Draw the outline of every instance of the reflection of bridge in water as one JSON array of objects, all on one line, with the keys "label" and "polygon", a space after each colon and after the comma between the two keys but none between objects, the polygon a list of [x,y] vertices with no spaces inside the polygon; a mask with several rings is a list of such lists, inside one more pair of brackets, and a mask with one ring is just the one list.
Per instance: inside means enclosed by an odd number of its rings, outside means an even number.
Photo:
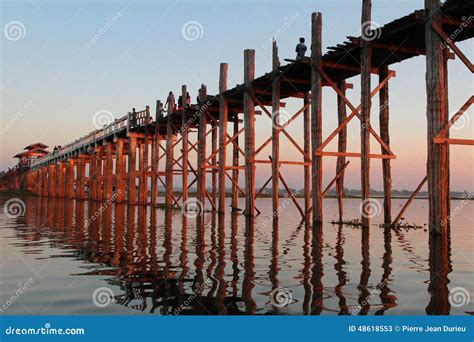
[{"label": "reflection of bridge in water", "polygon": [[[354,230],[361,237],[360,268],[354,269],[355,261],[346,255],[354,250],[346,241],[349,227],[337,226],[334,247],[323,241],[322,228],[314,228],[308,225],[298,225],[286,240],[280,242],[278,220],[274,221],[269,250],[270,258],[254,248],[261,232],[251,219],[234,214],[225,217],[214,213],[207,214],[206,230],[197,223],[170,210],[150,210],[146,207],[117,204],[106,205],[95,202],[27,197],[27,214],[22,219],[27,226],[18,228],[18,235],[32,243],[48,239],[54,247],[72,252],[66,256],[89,262],[82,273],[71,276],[106,276],[106,282],[115,289],[114,303],[136,310],[167,315],[176,314],[277,314],[281,313],[359,315],[373,314],[382,315],[388,312],[397,314],[404,307],[399,307],[397,295],[391,288],[399,267],[393,268],[392,250],[394,242],[399,244],[410,266],[418,258],[403,234],[385,228],[380,279],[369,280],[376,267],[370,262],[368,230]],[[426,314],[450,314],[448,279],[451,268],[449,239],[439,236],[431,236],[429,254],[429,284],[426,288],[431,297],[426,306]],[[299,252],[302,263],[290,264],[291,268],[300,267],[296,272],[298,288],[290,288],[293,297],[288,307],[280,307],[271,301],[272,290],[282,291],[282,251],[291,249],[292,240],[302,233],[303,244]],[[329,275],[334,269],[337,281],[335,287],[326,285],[324,275]],[[352,293],[348,288],[349,281],[356,284],[358,293]],[[353,280],[355,272],[360,272],[357,280]],[[163,214],[165,219],[161,222],[157,221]],[[329,305],[330,299],[338,306]]]}]

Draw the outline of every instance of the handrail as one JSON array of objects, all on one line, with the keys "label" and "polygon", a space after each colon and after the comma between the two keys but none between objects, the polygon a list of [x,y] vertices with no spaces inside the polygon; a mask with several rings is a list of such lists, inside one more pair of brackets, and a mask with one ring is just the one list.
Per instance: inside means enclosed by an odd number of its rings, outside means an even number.
[{"label": "handrail", "polygon": [[35,168],[54,159],[62,157],[72,152],[103,139],[104,138],[122,131],[137,127],[146,124],[149,114],[149,108],[145,109],[145,110],[131,113],[115,120],[111,123],[102,127],[101,129],[95,130],[80,138],[72,142],[67,144],[55,153],[51,153],[31,161],[31,168]]}]

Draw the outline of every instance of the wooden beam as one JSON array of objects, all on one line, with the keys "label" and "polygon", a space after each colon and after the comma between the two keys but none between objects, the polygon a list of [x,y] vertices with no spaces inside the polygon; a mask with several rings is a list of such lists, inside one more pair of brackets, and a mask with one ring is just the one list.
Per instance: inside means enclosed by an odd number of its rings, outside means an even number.
[{"label": "wooden beam", "polygon": [[428,179],[427,176],[425,176],[416,189],[411,195],[407,201],[402,208],[400,212],[391,224],[395,227],[398,223],[402,217],[406,210],[419,192]]},{"label": "wooden beam", "polygon": [[[437,234],[448,234],[449,230],[450,202],[449,144],[435,144],[432,139],[437,136],[440,130],[448,124],[449,117],[448,102],[447,66],[446,49],[442,48],[441,38],[433,28],[433,24],[437,24],[441,22],[440,0],[425,0],[425,8],[430,14],[427,18],[425,24],[426,70],[427,112],[428,155],[427,168],[429,203],[429,223],[430,233]],[[447,131],[442,138],[449,138],[449,131]]]},{"label": "wooden beam", "polygon": [[[380,136],[387,146],[390,146],[389,127],[389,94],[388,81],[379,93],[379,114]],[[382,159],[383,184],[384,194],[384,224],[390,224],[392,220],[391,215],[391,197],[392,187],[391,170],[390,159]],[[382,66],[380,69],[379,78],[379,82],[382,82],[389,74],[388,66]],[[381,147],[381,153],[385,155],[386,151]]]},{"label": "wooden beam", "polygon": [[254,216],[255,198],[255,165],[254,161],[255,145],[255,108],[253,97],[253,87],[252,83],[254,79],[255,69],[255,50],[244,50],[244,82],[245,86],[248,91],[244,91],[243,95],[244,103],[244,115],[245,137],[245,177],[246,201],[245,214],[248,216]]},{"label": "wooden beam", "polygon": [[[316,151],[322,143],[322,78],[319,69],[322,69],[322,13],[312,13],[312,20],[311,53],[311,110],[312,144],[312,150]],[[322,223],[323,218],[322,207],[323,209],[322,196],[322,156],[313,156],[312,161],[312,191],[313,213],[313,223]]]},{"label": "wooden beam", "polygon": [[226,197],[226,191],[225,184],[226,186],[225,175],[226,165],[227,133],[228,111],[228,103],[224,94],[227,89],[227,85],[228,63],[221,63],[220,66],[219,89],[219,166],[218,170],[219,192],[219,200],[218,209],[219,213],[225,213]]},{"label": "wooden beam", "polygon": [[278,175],[280,171],[280,159],[279,154],[280,148],[279,144],[280,142],[279,138],[280,128],[280,79],[278,74],[280,63],[278,55],[278,47],[276,41],[273,41],[272,48],[272,70],[275,75],[272,84],[272,159],[272,208],[274,217],[279,217],[279,179]]},{"label": "wooden beam", "polygon": [[[362,202],[367,203],[370,199],[370,133],[369,129],[370,125],[371,105],[371,71],[370,73],[372,52],[369,39],[361,40],[361,121],[360,126],[361,130],[361,178]],[[361,33],[364,29],[364,26],[371,22],[371,0],[362,0]],[[370,224],[370,215],[364,211],[367,206],[363,205],[361,214],[362,226],[364,228],[368,228]]]}]

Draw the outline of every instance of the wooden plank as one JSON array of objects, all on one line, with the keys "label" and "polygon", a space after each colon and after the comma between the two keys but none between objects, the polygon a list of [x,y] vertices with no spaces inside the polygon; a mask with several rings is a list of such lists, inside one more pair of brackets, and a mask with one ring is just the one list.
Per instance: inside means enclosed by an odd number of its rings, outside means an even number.
[{"label": "wooden plank", "polygon": [[220,66],[219,89],[219,163],[218,167],[219,195],[219,200],[218,209],[219,213],[225,213],[226,197],[226,185],[225,176],[226,164],[227,134],[228,112],[228,103],[224,93],[227,89],[228,63],[221,63]]},{"label": "wooden plank", "polygon": [[[322,143],[322,78],[319,70],[322,69],[321,57],[322,53],[322,13],[312,13],[312,20],[311,49],[311,112],[312,150],[316,151]],[[322,223],[323,218],[322,187],[322,156],[315,155],[312,159],[312,191],[313,213],[313,223]]]},{"label": "wooden plank", "polygon": [[254,161],[255,145],[255,107],[253,98],[253,88],[252,81],[254,80],[255,68],[255,50],[248,49],[244,51],[244,84],[248,91],[243,92],[244,112],[245,140],[245,180],[246,198],[245,215],[250,216],[255,216],[254,206],[255,208],[255,165]]}]

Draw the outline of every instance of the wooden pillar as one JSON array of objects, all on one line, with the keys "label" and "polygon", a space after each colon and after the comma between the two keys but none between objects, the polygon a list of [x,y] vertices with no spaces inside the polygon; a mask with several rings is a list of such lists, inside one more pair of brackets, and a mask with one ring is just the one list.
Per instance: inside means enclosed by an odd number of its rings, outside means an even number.
[{"label": "wooden pillar", "polygon": [[117,203],[123,203],[125,199],[126,187],[126,167],[125,163],[124,144],[125,140],[121,138],[118,138],[116,144],[116,151],[115,155],[116,161],[116,193],[117,191],[116,200]]},{"label": "wooden pillar", "polygon": [[162,106],[161,101],[158,100],[156,106],[155,122],[154,135],[152,145],[152,166],[151,189],[151,201],[152,205],[157,205],[158,189],[158,181],[159,161],[160,139],[161,138],[159,130],[159,125],[158,121],[162,118]]},{"label": "wooden pillar", "polygon": [[[322,13],[312,13],[312,30],[311,53],[311,111],[312,151],[316,151],[322,143],[322,80],[318,68],[322,68],[321,57],[322,38],[321,34],[322,26]],[[312,155],[312,191],[313,213],[313,222],[322,223],[322,217],[322,156]]]},{"label": "wooden pillar", "polygon": [[[234,141],[233,147],[232,162],[233,167],[232,174],[232,199],[231,203],[232,211],[237,211],[238,208],[239,190],[237,185],[239,181],[239,150],[237,146],[239,146],[239,139],[237,136]],[[233,135],[237,134],[239,130],[239,119],[237,114],[235,114],[233,124]]]},{"label": "wooden pillar", "polygon": [[243,101],[244,116],[245,138],[245,177],[246,203],[245,214],[248,216],[254,216],[255,200],[255,164],[254,160],[255,148],[255,115],[254,102],[251,96],[253,96],[253,88],[252,81],[254,80],[255,66],[255,50],[248,49],[244,51],[244,84],[247,91],[244,92]]},{"label": "wooden pillar", "polygon": [[[362,39],[361,42],[361,125],[361,174],[362,206],[361,219],[363,228],[368,228],[370,224],[370,214],[368,211],[371,207],[369,203],[370,199],[370,124],[371,102],[371,57],[372,53],[370,43],[367,39]],[[363,0],[362,7],[361,30],[371,21],[371,0]]]},{"label": "wooden pillar", "polygon": [[137,140],[135,136],[129,136],[128,141],[128,182],[127,180],[128,188],[128,200],[127,198],[129,204],[136,204],[136,158]]},{"label": "wooden pillar", "polygon": [[37,191],[37,195],[39,196],[43,196],[43,184],[42,180],[43,176],[42,173],[42,169],[40,168],[36,170],[37,178],[36,177]]},{"label": "wooden pillar", "polygon": [[106,150],[104,170],[104,199],[111,199],[113,195],[113,153],[114,143],[109,141],[106,145]]},{"label": "wooden pillar", "polygon": [[102,146],[98,146],[96,151],[97,155],[96,161],[97,165],[97,177],[96,175],[97,182],[95,199],[99,201],[100,201],[104,198],[103,195],[103,168],[104,150]]},{"label": "wooden pillar", "polygon": [[[380,134],[381,138],[387,146],[390,146],[389,129],[389,91],[388,82],[381,88],[379,94],[379,105],[380,107],[379,114]],[[392,221],[391,212],[391,195],[392,187],[390,159],[382,159],[383,180],[384,198],[384,224],[390,225]],[[382,82],[388,75],[388,65],[383,65],[379,71],[379,82]],[[382,146],[382,154],[387,154],[387,153]]]},{"label": "wooden pillar", "polygon": [[[303,115],[304,145],[304,163],[311,163],[311,129],[310,110],[309,106],[303,111]],[[307,223],[310,221],[311,199],[311,164],[304,164],[304,196],[305,220]],[[310,94],[309,92],[305,94],[304,101],[304,106],[306,106],[310,100]]]},{"label": "wooden pillar", "polygon": [[49,193],[48,182],[48,170],[49,170],[47,166],[45,166],[41,168],[42,172],[42,195],[46,197],[47,197]]},{"label": "wooden pillar", "polygon": [[[85,198],[85,165],[86,167],[85,157],[81,155],[78,159],[77,163],[76,180],[76,198],[82,200],[86,199]],[[92,198],[92,155],[91,157],[89,171],[89,198]]]},{"label": "wooden pillar", "polygon": [[[448,122],[448,89],[447,80],[448,76],[447,69],[447,49],[442,49],[441,44],[441,39],[432,27],[432,24],[441,22],[440,0],[425,0],[425,8],[430,14],[427,18],[425,25],[426,69],[427,115],[427,136],[428,156],[427,165],[429,208],[429,225],[431,233],[447,234],[449,231],[450,195],[449,144],[437,144],[433,142],[433,139]],[[444,138],[449,138],[449,132],[446,132]]]},{"label": "wooden pillar", "polygon": [[173,205],[173,176],[174,154],[174,150],[173,146],[175,141],[175,137],[173,133],[172,119],[171,118],[174,111],[175,104],[175,100],[174,96],[169,96],[167,105],[168,107],[167,123],[166,144],[166,193],[165,204],[168,209]]},{"label": "wooden pillar", "polygon": [[219,213],[225,213],[226,195],[226,187],[225,189],[226,181],[226,164],[227,134],[228,112],[228,103],[224,93],[227,89],[227,85],[228,63],[221,63],[220,66],[219,91],[219,165],[218,170],[219,192],[219,204],[218,209]]},{"label": "wooden pillar", "polygon": [[139,155],[138,170],[138,177],[139,181],[138,192],[138,203],[141,204],[145,204],[146,202],[146,196],[145,175],[144,177],[145,171],[145,144],[144,142],[140,142],[138,146]]},{"label": "wooden pillar", "polygon": [[[336,180],[336,190],[338,205],[339,221],[342,222],[343,220],[343,213],[344,205],[343,198],[345,197],[344,188],[344,171],[346,160],[345,156],[338,156],[336,166],[336,175],[342,172],[340,176]],[[346,104],[344,101],[343,97],[338,94],[337,99],[338,123],[339,127],[346,120],[347,116]],[[347,128],[348,127],[344,126],[338,135],[338,152],[345,153],[347,148]],[[340,81],[337,85],[340,91],[345,95],[347,85],[345,81]]]},{"label": "wooden pillar", "polygon": [[278,211],[279,201],[279,179],[280,161],[279,154],[280,148],[279,144],[280,126],[280,76],[278,70],[280,63],[278,55],[278,47],[276,41],[273,41],[272,50],[272,69],[273,73],[272,92],[272,194],[272,208],[274,217],[278,217],[279,209]]},{"label": "wooden pillar", "polygon": [[146,107],[146,122],[144,138],[143,149],[143,154],[141,155],[140,164],[142,171],[140,174],[141,192],[141,200],[142,204],[147,205],[148,201],[148,170],[149,148],[149,125],[148,125],[150,117],[150,110],[148,104]]},{"label": "wooden pillar", "polygon": [[188,151],[189,147],[188,138],[188,125],[186,112],[187,102],[187,89],[186,85],[182,85],[182,100],[183,110],[181,130],[182,138],[182,198],[183,206],[187,204],[188,196]]},{"label": "wooden pillar", "polygon": [[74,167],[76,163],[77,165],[77,159],[69,159],[66,168],[66,176],[67,180],[66,183],[66,194],[65,194],[67,198],[72,199],[74,198],[74,190],[75,178]]},{"label": "wooden pillar", "polygon": [[[94,200],[96,199],[97,177],[97,161],[96,163],[97,155],[95,149],[94,151],[90,156],[89,179],[89,198],[90,200]],[[79,169],[78,171],[78,176],[79,174]]]},{"label": "wooden pillar", "polygon": [[218,173],[218,169],[216,168],[217,164],[217,154],[214,152],[217,150],[218,142],[218,133],[217,129],[218,127],[213,121],[212,123],[211,144],[211,148],[212,154],[211,163],[213,166],[211,169],[211,173],[212,177],[211,179],[212,191],[212,196],[211,196],[213,204],[216,205],[217,203],[217,195]]},{"label": "wooden pillar", "polygon": [[54,164],[50,164],[49,166],[48,164],[48,196],[51,197],[55,197],[55,185],[56,187],[55,180],[55,166]]},{"label": "wooden pillar", "polygon": [[198,176],[197,183],[197,198],[204,208],[205,199],[206,195],[206,171],[205,167],[206,151],[206,136],[207,120],[205,110],[204,112],[203,107],[207,99],[207,89],[205,85],[201,85],[200,94],[200,99],[201,115],[199,116],[198,135],[198,147],[197,160],[198,168],[197,172]]},{"label": "wooden pillar", "polygon": [[56,191],[56,196],[59,198],[64,198],[65,196],[65,164],[62,162],[58,162],[56,165],[57,182]]}]

